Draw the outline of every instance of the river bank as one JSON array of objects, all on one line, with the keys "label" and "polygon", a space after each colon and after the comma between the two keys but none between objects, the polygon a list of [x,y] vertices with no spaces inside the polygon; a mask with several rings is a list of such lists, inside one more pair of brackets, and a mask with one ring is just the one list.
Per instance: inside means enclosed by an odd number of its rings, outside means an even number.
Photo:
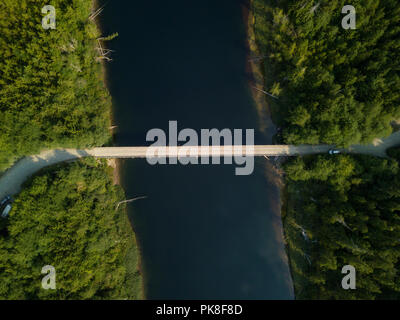
[{"label": "river bank", "polygon": [[[132,293],[136,293],[135,299],[144,299],[145,297],[144,287],[142,279],[141,260],[141,251],[137,240],[135,231],[132,222],[128,217],[127,209],[125,208],[124,212],[125,212],[127,218],[125,223],[128,223],[133,235],[133,239],[131,239],[125,262],[126,267],[130,272],[129,279],[131,279],[129,285],[132,285]],[[121,159],[108,159],[107,161],[108,165],[112,170],[113,183],[123,188],[121,184]],[[109,85],[109,81],[107,73],[107,67],[105,59],[101,60],[103,82],[108,91]],[[114,126],[114,109],[112,104],[110,112],[110,123],[109,128],[111,136],[114,138],[115,129],[119,128]],[[93,20],[98,30],[102,33],[103,31],[101,20],[101,16]],[[99,0],[93,0],[92,9],[93,7],[93,12],[101,7]],[[132,278],[136,279],[136,275],[139,279],[133,281]],[[130,270],[130,269],[138,268],[136,270]],[[137,275],[138,271],[139,275]]]},{"label": "river bank", "polygon": [[257,44],[254,30],[255,18],[252,10],[253,0],[248,0],[247,4],[243,5],[243,14],[244,24],[246,28],[247,36],[247,46],[248,52],[246,64],[246,71],[249,77],[249,85],[253,99],[255,103],[258,116],[259,129],[267,138],[271,143],[276,132],[276,127],[272,120],[270,108],[265,97],[265,94],[258,90],[264,88],[264,81],[265,75],[263,63],[263,59],[261,57],[261,53]]},{"label": "river bank", "polygon": [[[265,84],[265,69],[262,52],[259,50],[255,33],[255,17],[253,13],[253,0],[248,0],[248,7],[244,7],[244,19],[246,27],[249,53],[248,60],[248,66],[251,76],[249,83],[254,101],[256,105],[259,118],[260,131],[266,133],[271,143],[276,141],[275,137],[277,132],[277,128],[272,119],[271,109],[267,101],[265,94],[258,89],[264,90]],[[274,182],[279,190],[279,214],[279,218],[275,225],[276,238],[283,243],[286,252],[281,254],[282,258],[288,264],[290,272],[290,279],[287,279],[287,283],[292,289],[292,293],[295,299],[294,284],[288,245],[287,245],[284,221],[287,197],[287,188],[285,184],[285,175],[282,166],[286,159],[285,157],[273,157],[272,162],[267,156],[266,168],[267,179]]]}]

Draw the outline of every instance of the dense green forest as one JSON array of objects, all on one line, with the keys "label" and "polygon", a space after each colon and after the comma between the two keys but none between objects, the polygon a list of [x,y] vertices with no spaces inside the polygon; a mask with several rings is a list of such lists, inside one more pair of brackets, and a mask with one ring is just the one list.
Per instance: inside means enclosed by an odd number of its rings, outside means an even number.
[{"label": "dense green forest", "polygon": [[[138,269],[138,251],[132,230],[123,205],[116,209],[117,203],[125,198],[121,188],[113,185],[110,169],[104,161],[88,159],[83,161],[46,169],[27,182],[22,192],[16,197],[9,219],[0,221],[0,299],[136,299],[142,297],[141,279]],[[17,159],[25,155],[36,153],[45,148],[66,147],[82,148],[105,144],[110,141],[109,127],[110,123],[111,99],[104,85],[96,38],[101,37],[94,23],[89,19],[93,0],[55,0],[50,2],[43,0],[2,0],[0,7],[0,172],[8,167]],[[47,264],[56,268],[56,290],[41,289],[42,269]],[[45,30],[42,26],[42,8],[49,3],[56,8],[56,29]],[[105,39],[112,39],[116,34]]]},{"label": "dense green forest", "polygon": [[[392,155],[397,156],[397,160],[362,156],[341,155],[337,156],[322,155],[291,159],[285,165],[287,176],[287,202],[282,214],[296,295],[300,299],[400,299],[400,167],[398,162],[400,158],[400,150],[388,152]],[[341,272],[344,265],[353,265],[356,270],[356,290],[343,290],[340,282],[344,276]]]},{"label": "dense green forest", "polygon": [[[81,161],[48,169],[42,172],[29,181],[22,192],[17,196],[9,220],[4,220],[0,233],[0,299],[120,299],[141,297],[141,279],[138,269],[138,251],[132,230],[123,205],[116,210],[118,202],[125,198],[121,188],[112,184],[110,168],[105,162],[92,159]],[[53,265],[56,270],[56,290],[45,290],[41,288],[41,281],[44,276],[41,271],[44,265]]]},{"label": "dense green forest", "polygon": [[[374,138],[390,135],[392,129],[390,125],[391,120],[400,118],[400,8],[398,0],[355,0],[350,2],[343,0],[283,0],[279,1],[263,0],[252,0],[253,5],[256,38],[265,69],[265,90],[278,98],[268,98],[272,107],[275,120],[283,128],[281,140],[289,144],[307,143],[311,144],[324,143],[346,146],[353,143],[368,143]],[[348,3],[356,8],[356,30],[346,30],[342,28],[342,7]]]},{"label": "dense green forest", "polygon": [[102,81],[101,64],[97,61],[96,40],[99,35],[95,24],[89,20],[92,0],[54,0],[50,2],[56,9],[56,30],[42,28],[42,7],[50,3],[45,0],[1,0],[0,6],[0,171],[5,169],[18,158],[24,155],[37,153],[41,148],[64,147],[85,147],[104,144],[111,138],[108,130],[111,101]]},{"label": "dense green forest", "polygon": [[[356,143],[369,143],[373,138],[388,136],[392,131],[391,121],[400,119],[400,8],[398,0],[355,0],[350,3],[343,0],[283,0],[279,1],[261,0],[252,0],[255,35],[264,72],[265,90],[270,94],[267,98],[275,121],[282,129],[279,139],[288,144],[310,144],[325,143],[346,146]],[[284,166],[286,177],[285,199],[282,211],[285,235],[296,297],[302,299],[400,299],[400,165],[400,148],[387,151],[391,159],[362,156],[339,155],[335,156],[323,155],[289,159]],[[344,265],[353,265],[356,270],[356,290],[344,290],[341,285],[344,275],[341,271]],[[349,3],[356,9],[356,30],[342,28],[342,8]]]}]

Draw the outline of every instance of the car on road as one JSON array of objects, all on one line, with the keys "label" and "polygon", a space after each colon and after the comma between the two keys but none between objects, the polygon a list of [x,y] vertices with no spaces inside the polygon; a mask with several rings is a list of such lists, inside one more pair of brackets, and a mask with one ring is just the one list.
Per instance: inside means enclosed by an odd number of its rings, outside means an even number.
[{"label": "car on road", "polygon": [[6,196],[0,203],[0,214],[1,218],[6,218],[8,217],[10,212],[12,208],[12,200],[10,196]]},{"label": "car on road", "polygon": [[336,149],[331,149],[327,152],[331,155],[338,154],[342,153],[339,151],[341,150]]}]

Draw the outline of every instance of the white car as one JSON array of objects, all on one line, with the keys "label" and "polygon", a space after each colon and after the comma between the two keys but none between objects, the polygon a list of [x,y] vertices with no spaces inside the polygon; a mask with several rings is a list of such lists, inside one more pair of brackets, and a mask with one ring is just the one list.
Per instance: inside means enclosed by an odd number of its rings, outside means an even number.
[{"label": "white car", "polygon": [[334,149],[331,149],[327,152],[331,155],[338,154],[340,154],[340,150]]}]

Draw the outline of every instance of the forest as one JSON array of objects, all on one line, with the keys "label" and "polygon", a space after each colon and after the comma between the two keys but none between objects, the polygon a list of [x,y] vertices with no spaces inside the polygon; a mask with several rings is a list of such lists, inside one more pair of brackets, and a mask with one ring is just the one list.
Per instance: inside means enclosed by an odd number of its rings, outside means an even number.
[{"label": "forest", "polygon": [[[142,299],[141,278],[138,265],[138,248],[123,204],[117,207],[118,202],[124,199],[124,193],[121,187],[112,184],[112,170],[104,160],[87,159],[80,161],[49,168],[44,170],[27,182],[22,192],[16,197],[9,219],[1,221],[0,238],[0,299]],[[44,290],[41,285],[44,274],[41,274],[42,266],[52,265],[56,271],[56,290]]]},{"label": "forest", "polygon": [[[285,170],[287,174],[286,203],[282,213],[285,231],[285,235],[297,299],[400,299],[400,291],[400,148],[389,150],[389,154],[397,158],[386,159],[367,156],[359,156],[341,155],[333,157],[328,155],[313,156],[292,159],[285,163]],[[340,282],[344,276],[341,272],[344,265],[353,265],[356,270],[356,290],[343,290]]]},{"label": "forest", "polygon": [[282,127],[281,142],[289,144],[313,144],[324,143],[345,146],[358,143],[369,143],[374,138],[387,136],[392,132],[391,121],[400,119],[400,7],[397,0],[355,0],[350,3],[356,8],[356,29],[343,30],[341,22],[343,18],[342,9],[349,2],[342,0],[284,0],[280,1],[260,0],[253,0],[254,24],[256,38],[265,72],[265,90],[275,97],[267,97],[276,123]]},{"label": "forest", "polygon": [[[124,191],[118,186],[113,185],[111,169],[104,160],[88,159],[45,169],[26,182],[21,193],[16,196],[9,219],[0,219],[0,299],[143,299],[137,244],[123,204],[117,208],[117,203],[124,199]],[[41,149],[67,147],[80,148],[104,145],[111,141],[110,126],[111,99],[105,86],[97,39],[101,37],[96,25],[90,18],[93,0],[53,0],[50,4],[56,8],[56,29],[43,29],[42,24],[42,8],[49,3],[44,0],[1,0],[0,8],[0,173],[21,157],[38,153]],[[46,264],[56,268],[56,290],[44,290],[40,284],[44,276],[41,271]],[[117,34],[102,39],[111,41]]]},{"label": "forest", "polygon": [[23,156],[38,153],[40,149],[60,147],[83,147],[100,146],[110,141],[110,121],[111,99],[104,85],[101,65],[97,58],[99,54],[96,48],[96,40],[100,35],[94,22],[89,19],[93,0],[55,0],[50,2],[56,9],[56,29],[45,30],[42,26],[42,7],[49,3],[45,0],[1,0],[0,6],[0,172],[10,166],[14,161]]},{"label": "forest", "polygon": [[[341,22],[344,16],[342,9],[348,2],[341,0],[322,1],[285,0],[279,1],[253,0],[254,25],[260,60],[264,70],[266,96],[275,122],[282,129],[277,141],[288,144],[312,144],[325,143],[344,147],[358,143],[370,143],[374,138],[387,136],[393,132],[392,121],[400,119],[400,7],[397,0],[355,0],[350,3],[356,8],[356,29],[343,29]],[[297,299],[400,299],[400,147],[388,150],[389,158],[377,158],[369,156],[324,155],[290,158],[284,164],[286,183],[283,194],[282,214],[286,246]],[[346,265],[353,265],[356,271],[356,290],[343,290],[341,268]]]}]

